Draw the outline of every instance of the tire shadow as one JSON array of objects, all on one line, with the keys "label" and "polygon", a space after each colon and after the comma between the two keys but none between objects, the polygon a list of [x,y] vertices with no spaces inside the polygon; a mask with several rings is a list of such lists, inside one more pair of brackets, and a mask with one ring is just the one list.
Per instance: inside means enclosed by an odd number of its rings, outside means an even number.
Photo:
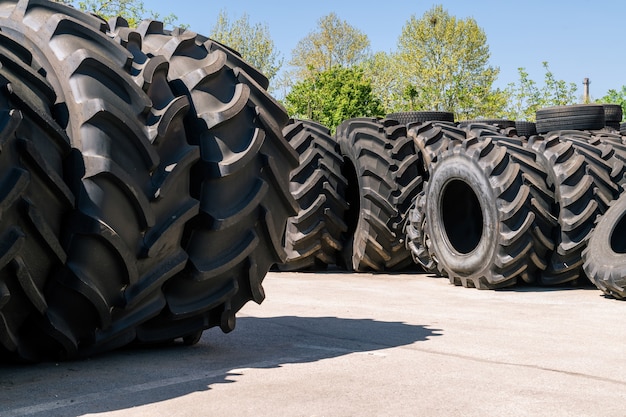
[{"label": "tire shadow", "polygon": [[306,317],[288,316],[261,318],[243,316],[237,318],[237,330],[227,335],[216,329],[207,330],[198,344],[188,348],[178,344],[155,347],[132,347],[80,361],[29,365],[12,365],[0,364],[0,415],[4,417],[28,415],[35,416],[69,416],[122,410],[172,399],[200,391],[206,391],[216,384],[235,383],[231,378],[239,375],[237,369],[247,368],[266,369],[279,368],[286,364],[308,363],[361,352],[368,352],[410,345],[442,334],[442,330],[397,322],[385,322],[368,319],[352,319],[332,317]]}]

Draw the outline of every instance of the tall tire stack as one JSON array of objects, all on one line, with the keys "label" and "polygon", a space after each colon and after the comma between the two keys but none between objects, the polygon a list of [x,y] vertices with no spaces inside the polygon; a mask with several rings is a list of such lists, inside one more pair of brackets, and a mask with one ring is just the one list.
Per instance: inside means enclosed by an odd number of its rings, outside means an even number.
[{"label": "tall tire stack", "polygon": [[285,137],[298,153],[300,157],[299,167],[292,171],[290,184],[291,192],[300,207],[297,215],[289,218],[285,233],[284,244],[287,257],[285,262],[278,267],[282,270],[322,270],[331,265],[335,265],[343,247],[347,226],[344,219],[348,206],[345,200],[347,182],[341,171],[343,162],[339,146],[331,136],[327,128],[315,122],[300,120],[292,120],[283,130]]},{"label": "tall tire stack", "polygon": [[413,199],[421,189],[422,179],[418,169],[418,157],[412,140],[407,137],[406,126],[393,119],[356,118],[345,121],[337,128],[336,137],[344,157],[343,170],[348,183],[346,196],[349,207],[346,216],[348,229],[342,255],[338,263],[349,270],[360,271],[390,271],[406,269],[414,266],[410,253],[405,247],[404,224]]},{"label": "tall tire stack", "polygon": [[129,30],[121,19],[113,23],[112,31],[104,21],[60,4],[40,0],[6,1],[0,12],[0,113],[2,148],[0,154],[2,207],[0,265],[0,354],[20,360],[67,359],[105,351],[136,342],[167,342],[181,337],[187,344],[197,341],[203,330],[217,325],[227,332],[235,327],[235,314],[249,299],[260,303],[264,297],[261,283],[270,266],[286,259],[281,240],[288,217],[296,214],[296,205],[289,191],[289,172],[297,166],[298,156],[281,134],[288,115],[266,92],[267,80],[230,50],[186,31],[166,32],[158,22],[145,22],[137,31]]}]

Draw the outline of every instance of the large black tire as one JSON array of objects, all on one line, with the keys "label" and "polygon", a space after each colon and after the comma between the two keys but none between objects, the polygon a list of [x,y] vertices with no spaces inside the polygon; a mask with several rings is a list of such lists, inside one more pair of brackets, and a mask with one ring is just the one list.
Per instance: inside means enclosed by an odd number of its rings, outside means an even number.
[{"label": "large black tire", "polygon": [[626,172],[626,167],[623,160],[617,154],[613,145],[607,140],[603,141],[597,136],[587,131],[558,131],[559,140],[570,142],[576,149],[578,153],[584,156],[587,164],[587,173],[593,178],[596,198],[601,213],[605,212],[611,202],[618,197],[622,190],[622,186]]},{"label": "large black tire", "polygon": [[440,121],[449,122],[454,122],[454,113],[441,111],[409,111],[405,112],[397,112],[386,115],[386,119],[392,119],[396,120],[401,124],[408,124],[418,122]]},{"label": "large black tire", "polygon": [[467,138],[465,133],[461,131],[453,124],[436,122],[429,122],[427,123],[417,123],[407,126],[408,131],[407,134],[414,142],[418,154],[419,162],[419,172],[426,181],[429,177],[429,169],[432,164],[435,163],[440,155],[447,150],[452,143],[459,143]]},{"label": "large black tire", "polygon": [[62,244],[65,217],[74,209],[75,197],[64,180],[64,171],[71,162],[72,153],[68,138],[51,116],[56,94],[44,78],[18,57],[29,57],[29,52],[16,41],[0,33],[0,284],[0,358],[23,359],[33,357],[30,353],[38,342],[37,333],[32,331],[31,324],[45,315],[52,300],[48,299],[46,289],[56,271],[65,265],[67,254]]},{"label": "large black tire", "polygon": [[425,214],[427,219],[426,232],[431,238],[432,253],[436,255],[437,266],[441,273],[447,275],[453,284],[482,289],[499,288],[516,284],[526,271],[531,260],[533,243],[532,229],[534,217],[531,206],[531,199],[528,186],[524,184],[521,170],[518,164],[512,161],[505,148],[488,139],[470,138],[457,145],[453,145],[438,157],[436,164],[432,167],[429,180],[425,186],[426,203]]},{"label": "large black tire", "polygon": [[617,130],[619,130],[619,126],[622,121],[623,117],[623,110],[620,104],[602,104],[603,108],[604,108],[605,120],[606,125],[615,128],[617,125]]},{"label": "large black tire", "polygon": [[536,151],[540,157],[539,162],[548,174],[548,182],[554,190],[555,203],[553,215],[558,219],[557,231],[554,236],[555,246],[547,262],[547,267],[540,278],[543,285],[553,285],[579,281],[584,279],[581,254],[593,228],[595,218],[603,212],[602,192],[597,192],[601,188],[596,183],[598,176],[608,176],[595,169],[592,161],[588,160],[572,141],[561,140],[557,132],[544,137],[536,136],[529,139],[528,146]]},{"label": "large black tire", "polygon": [[458,124],[459,127],[464,128],[470,125],[479,124],[483,124],[487,125],[494,126],[500,129],[515,128],[516,126],[516,122],[512,120],[504,119],[474,119],[461,121]]},{"label": "large black tire", "polygon": [[533,244],[530,254],[530,259],[527,270],[520,276],[525,282],[530,283],[540,281],[542,272],[547,268],[546,260],[555,247],[554,236],[557,230],[558,222],[554,214],[555,210],[555,198],[554,191],[545,168],[542,163],[542,155],[527,145],[526,138],[503,136],[498,133],[499,129],[490,126],[478,125],[470,125],[465,129],[468,136],[491,140],[506,148],[509,155],[520,167],[524,184],[528,186],[531,198],[531,209],[534,216],[532,228]]},{"label": "large black tire", "polygon": [[184,119],[184,131],[190,142],[200,148],[201,158],[191,171],[191,195],[200,201],[200,213],[187,222],[181,244],[190,257],[184,269],[169,279],[163,286],[164,307],[157,316],[137,327],[136,336],[139,342],[160,342],[188,336],[217,325],[225,332],[233,331],[236,322],[235,315],[247,301],[262,302],[265,296],[262,281],[272,265],[285,262],[286,256],[282,244],[287,219],[297,213],[297,205],[289,190],[289,174],[298,164],[298,155],[283,137],[282,130],[288,121],[286,111],[262,88],[268,81],[231,50],[211,40],[183,30],[167,31],[159,21],[143,21],[132,36],[140,39],[141,51],[149,58],[163,56],[168,63],[167,82],[174,96],[187,98],[192,107]]},{"label": "large black tire", "polygon": [[406,245],[412,255],[414,262],[423,268],[427,272],[434,274],[439,274],[436,261],[432,252],[430,239],[426,231],[425,202],[426,204],[425,191],[423,190],[418,195],[410,209],[405,227],[406,241]]},{"label": "large black tire", "polygon": [[292,120],[283,130],[285,137],[300,156],[300,166],[291,173],[290,189],[299,206],[299,211],[297,215],[289,218],[285,233],[284,244],[287,257],[285,263],[278,266],[282,270],[301,270],[324,269],[329,265],[334,265],[343,247],[344,235],[348,228],[344,220],[348,206],[345,200],[347,181],[341,172],[343,161],[339,145],[330,135],[329,129],[312,121]]},{"label": "large black tire", "polygon": [[615,200],[607,211],[599,218],[583,252],[584,269],[589,279],[602,291],[606,294],[619,299],[626,299],[626,195],[622,195],[619,199]]},{"label": "large black tire", "polygon": [[540,109],[536,111],[536,129],[539,134],[560,130],[589,130],[602,129],[605,125],[604,107],[599,104],[578,104],[580,105],[557,106]]},{"label": "large black tire", "polygon": [[[66,129],[71,143],[81,154],[67,170],[73,180],[72,187],[77,197],[77,206],[65,225],[66,235],[63,242],[67,255],[66,267],[59,270],[54,279],[45,289],[48,306],[45,316],[31,327],[40,333],[33,337],[34,348],[28,355],[33,358],[56,356],[69,358],[126,345],[135,338],[134,326],[154,316],[165,305],[162,297],[145,297],[149,289],[158,287],[184,267],[187,257],[181,246],[185,222],[198,211],[198,201],[190,196],[189,185],[190,170],[199,154],[196,146],[191,146],[175,132],[181,125],[185,107],[153,107],[150,98],[131,78],[133,57],[127,50],[111,41],[107,34],[107,24],[101,20],[60,4],[44,1],[6,2],[0,14],[2,32],[18,40],[34,58],[38,72],[45,75],[58,96],[54,114],[60,125]],[[24,62],[31,62],[29,55],[23,55]]]},{"label": "large black tire", "polygon": [[349,207],[345,217],[348,226],[347,239],[340,262],[342,266],[355,271],[367,271],[401,270],[414,266],[410,252],[405,248],[404,225],[413,199],[421,189],[422,182],[417,163],[418,158],[413,142],[406,134],[406,127],[395,120],[387,119],[382,120],[366,118],[358,118],[345,121],[337,128],[336,136],[344,157],[344,174],[349,183],[346,195]]},{"label": "large black tire", "polygon": [[536,123],[528,121],[515,121],[515,126],[516,132],[518,136],[522,136],[527,138],[537,134]]}]

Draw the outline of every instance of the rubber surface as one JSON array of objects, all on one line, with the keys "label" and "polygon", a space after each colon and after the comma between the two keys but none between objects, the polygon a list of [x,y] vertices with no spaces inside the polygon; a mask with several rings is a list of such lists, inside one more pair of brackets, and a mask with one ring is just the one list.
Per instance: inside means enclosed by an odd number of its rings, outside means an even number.
[{"label": "rubber surface", "polygon": [[409,111],[405,112],[398,112],[387,114],[385,118],[397,120],[401,124],[406,124],[418,122],[440,121],[449,122],[454,122],[454,114],[450,112],[436,111]]},{"label": "rubber surface", "polygon": [[334,265],[343,247],[347,226],[344,219],[348,206],[345,200],[347,181],[341,172],[343,161],[339,147],[327,128],[313,121],[291,120],[283,130],[285,137],[301,157],[299,167],[291,172],[290,189],[299,206],[298,214],[289,218],[285,233],[284,244],[287,257],[285,263],[278,266],[282,270],[307,270],[324,269],[329,265]]},{"label": "rubber surface", "polygon": [[75,196],[67,184],[64,172],[71,162],[72,153],[68,138],[52,116],[56,96],[52,88],[42,76],[33,69],[38,66],[27,49],[18,41],[0,32],[0,282],[0,358],[37,360],[36,348],[40,340],[36,323],[41,322],[53,301],[47,296],[46,289],[54,280],[54,276],[67,262],[67,253],[62,243],[64,236],[64,221],[75,205]]},{"label": "rubber surface", "polygon": [[418,170],[418,156],[412,140],[406,135],[406,127],[395,120],[385,119],[358,118],[345,121],[337,128],[336,136],[344,157],[344,174],[348,181],[348,189],[346,195],[349,206],[346,216],[348,226],[347,239],[340,264],[349,269],[357,271],[374,270],[372,271],[397,270],[414,267],[410,252],[405,248],[404,225],[413,199],[421,189],[422,178]]},{"label": "rubber surface", "polygon": [[605,125],[604,107],[599,104],[577,104],[579,105],[557,106],[544,108],[536,111],[536,129],[539,134],[560,130],[587,130],[602,129]]},{"label": "rubber surface", "polygon": [[182,239],[182,246],[189,257],[182,270],[170,278],[162,287],[165,306],[158,315],[137,328],[136,337],[139,342],[160,342],[194,335],[203,329],[218,326],[225,332],[233,331],[236,323],[235,313],[248,301],[263,302],[264,296],[262,281],[271,265],[286,261],[282,243],[287,218],[297,213],[297,205],[289,190],[289,174],[298,164],[298,155],[284,138],[282,131],[288,120],[285,110],[263,88],[267,80],[231,50],[211,40],[185,30],[166,31],[160,22],[144,21],[137,27],[135,36],[140,40],[141,52],[152,59],[161,56],[168,63],[167,82],[174,96],[187,98],[191,107],[183,119],[184,131],[190,143],[200,148],[200,161],[191,168],[190,195],[200,202],[199,213],[186,223]]},{"label": "rubber surface", "polygon": [[430,237],[438,268],[453,284],[484,289],[505,287],[516,284],[526,271],[531,260],[533,244],[532,228],[534,217],[531,207],[531,197],[528,186],[524,184],[520,166],[511,160],[505,148],[488,139],[471,138],[452,146],[441,154],[433,167],[425,189],[426,201],[426,232]]},{"label": "rubber surface", "polygon": [[591,235],[583,254],[585,272],[591,281],[602,291],[606,294],[619,299],[626,299],[626,249],[624,237],[626,233],[626,195],[622,195],[619,199],[615,200],[603,216],[598,218],[594,231]]}]

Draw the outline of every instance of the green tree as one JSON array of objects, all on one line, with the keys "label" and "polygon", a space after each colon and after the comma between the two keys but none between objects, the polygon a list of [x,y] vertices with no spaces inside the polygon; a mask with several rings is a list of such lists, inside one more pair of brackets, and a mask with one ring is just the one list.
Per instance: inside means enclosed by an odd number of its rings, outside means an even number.
[{"label": "green tree", "polygon": [[344,120],[355,117],[375,117],[384,115],[384,110],[380,102],[372,93],[371,81],[364,76],[364,71],[358,67],[345,68],[337,66],[331,69],[317,73],[314,77],[308,78],[295,84],[285,99],[285,105],[290,115],[294,117],[310,119],[321,123],[333,131]]},{"label": "green tree", "polygon": [[62,3],[76,7],[83,11],[93,13],[107,20],[113,17],[121,16],[126,19],[131,27],[134,27],[144,19],[148,18],[161,20],[165,25],[172,25],[177,21],[177,17],[173,14],[161,18],[158,13],[152,11],[146,8],[143,1],[139,0],[85,0],[81,1],[69,0],[54,0],[57,2]]},{"label": "green tree", "polygon": [[274,42],[271,37],[268,26],[261,23],[251,24],[248,14],[244,14],[238,19],[232,22],[225,11],[221,11],[218,16],[215,25],[211,28],[210,37],[239,52],[243,58],[262,72],[270,80],[276,75],[282,66],[283,60],[280,55],[276,50]]},{"label": "green tree", "polygon": [[621,87],[621,90],[610,89],[605,96],[595,101],[599,103],[614,104],[618,104],[622,107],[623,115],[626,115],[626,85]]},{"label": "green tree", "polygon": [[577,88],[575,83],[568,83],[563,80],[557,80],[553,72],[550,70],[548,62],[543,61],[542,65],[545,70],[544,80],[543,85],[539,86],[538,83],[531,79],[525,68],[518,68],[520,78],[518,82],[509,84],[506,91],[509,97],[508,105],[505,110],[505,117],[515,120],[522,120],[535,121],[535,110],[545,107],[572,104],[576,102],[576,94]]},{"label": "green tree", "polygon": [[289,64],[296,68],[300,78],[304,78],[317,72],[323,72],[338,66],[349,67],[360,63],[367,58],[370,43],[367,35],[348,24],[345,20],[341,20],[334,12],[318,20],[318,29],[310,33],[304,38],[300,40],[292,52],[292,59]]},{"label": "green tree", "polygon": [[404,81],[403,77],[397,75],[401,73],[396,53],[377,52],[364,62],[363,66],[366,77],[372,80],[372,89],[374,96],[380,100],[387,113],[406,108],[413,108],[413,105],[407,106],[407,93],[409,93],[408,101],[416,97],[412,93],[417,91],[412,86],[408,85]]},{"label": "green tree", "polygon": [[[491,88],[499,73],[499,68],[488,66],[490,54],[485,33],[473,18],[459,19],[451,15],[439,5],[432,8],[420,18],[412,16],[403,27],[398,43],[398,58],[401,71],[398,76],[403,77],[404,84],[400,91],[405,95],[404,108],[412,107],[412,110],[433,110],[454,112],[459,119],[481,117],[495,117],[506,101],[505,92]],[[406,92],[414,92],[407,97]]]}]

